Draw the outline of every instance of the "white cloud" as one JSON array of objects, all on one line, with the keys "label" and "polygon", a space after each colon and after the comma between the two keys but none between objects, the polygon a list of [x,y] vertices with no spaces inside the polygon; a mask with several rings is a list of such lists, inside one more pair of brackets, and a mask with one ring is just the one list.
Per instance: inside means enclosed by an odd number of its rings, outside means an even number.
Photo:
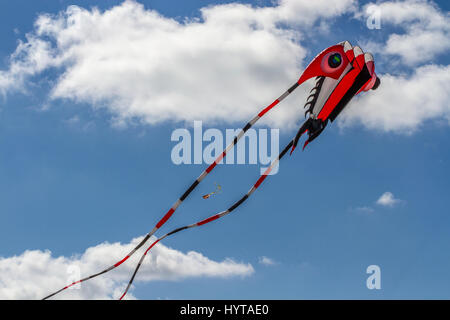
[{"label": "white cloud", "polygon": [[381,83],[377,90],[362,94],[345,109],[339,120],[339,126],[344,127],[360,123],[368,128],[381,131],[411,134],[427,121],[437,119],[450,121],[450,93],[448,86],[450,79],[450,66],[428,65],[416,69],[411,76],[399,76],[387,74],[380,75]]},{"label": "white cloud", "polygon": [[[94,108],[106,108],[112,116],[113,123],[118,126],[136,122],[154,124],[171,120],[192,123],[193,119],[207,122],[245,122],[280,94],[294,82],[304,66],[307,49],[302,45],[304,33],[310,32],[312,26],[331,24],[334,18],[357,10],[356,1],[307,1],[281,0],[272,7],[259,7],[235,3],[201,8],[201,18],[181,22],[166,17],[135,2],[128,1],[104,11],[71,6],[57,15],[41,14],[36,21],[34,31],[28,34],[26,42],[21,42],[12,56],[9,70],[0,71],[0,92],[26,88],[27,81],[51,68],[59,75],[52,83],[49,99],[63,99],[90,104]],[[378,90],[362,94],[358,102],[352,101],[340,118],[340,127],[361,123],[368,128],[389,132],[412,133],[428,120],[443,119],[450,120],[448,83],[450,66],[428,64],[416,69],[409,74],[379,74],[382,82]],[[386,22],[405,29],[404,34],[391,34],[385,43],[367,43],[374,49],[385,48],[374,57],[398,55],[404,63],[426,62],[447,49],[449,24],[447,15],[432,3],[425,1],[387,1],[375,4],[381,9],[382,27]],[[293,94],[297,96],[283,101],[283,105],[274,109],[262,123],[290,129],[302,118],[298,108],[298,95],[304,97],[310,88],[306,85]]]},{"label": "white cloud", "polygon": [[[375,203],[381,206],[390,207],[392,207],[405,201],[398,199],[394,197],[393,193],[389,192],[384,192],[377,200]],[[351,206],[349,210],[356,213],[366,215],[370,215],[374,213],[375,209],[371,206],[365,206],[367,205],[364,206],[352,207]]]},{"label": "white cloud", "polygon": [[[306,30],[316,22],[325,23],[326,19],[354,10],[354,1],[305,1],[283,0],[272,7],[254,7],[237,3],[201,8],[201,19],[188,20],[181,22],[162,16],[158,12],[146,9],[140,4],[129,1],[102,12],[96,9],[88,10],[73,5],[56,16],[45,14],[40,15],[35,24],[35,30],[27,35],[27,41],[20,44],[11,59],[10,69],[0,73],[0,87],[4,91],[22,87],[28,78],[50,68],[57,68],[60,75],[52,89],[51,99],[69,99],[90,104],[97,108],[106,108],[114,116],[115,124],[122,125],[134,120],[149,124],[153,124],[168,120],[183,121],[201,120],[206,121],[245,121],[278,96],[298,79],[307,50],[297,42],[303,36],[286,25],[295,25]],[[283,107],[272,111],[270,123],[279,126],[293,126],[296,119],[292,118],[292,111],[299,108],[293,101],[288,99]],[[305,92],[306,88],[298,90]]]},{"label": "white cloud", "polygon": [[395,55],[402,58],[396,61],[412,66],[432,60],[437,55],[447,52],[450,48],[450,17],[448,12],[442,12],[433,2],[425,0],[406,0],[404,1],[388,1],[376,3],[369,3],[364,8],[364,14],[359,14],[366,18],[374,10],[379,10],[382,25],[390,24],[402,28],[405,32],[400,34],[395,33],[390,35],[384,45],[380,43],[371,45],[371,47],[378,48],[377,52],[381,54]]},{"label": "white cloud", "polygon": [[376,203],[382,206],[387,206],[391,207],[401,202],[401,200],[395,198],[393,194],[390,192],[384,192],[377,201]]},{"label": "white cloud", "polygon": [[[70,257],[52,257],[51,251],[28,250],[18,256],[0,258],[0,299],[41,299],[45,296],[57,290],[78,278],[75,271],[79,268],[82,277],[98,272],[115,263],[131,250],[143,237],[133,239],[129,244],[111,243],[104,243],[87,249],[83,254]],[[255,271],[251,264],[239,263],[227,258],[221,262],[212,261],[200,253],[192,251],[185,253],[172,249],[161,244],[157,244],[148,254],[134,283],[157,280],[177,280],[192,277],[220,277],[249,276]],[[66,290],[55,296],[54,299],[117,299],[121,294],[133,272],[143,248],[126,262],[114,270],[98,277],[81,284],[81,289]],[[130,294],[127,298],[135,298]]]},{"label": "white cloud", "polygon": [[259,261],[258,262],[263,265],[270,266],[275,265],[278,263],[276,262],[272,259],[268,257],[264,256],[261,257],[259,257]]},{"label": "white cloud", "polygon": [[450,66],[431,63],[438,56],[450,51],[450,14],[441,10],[434,2],[425,0],[406,0],[402,1],[387,1],[367,4],[359,15],[367,19],[367,14],[378,9],[380,13],[382,31],[388,26],[399,28],[404,32],[389,34],[387,40],[383,43],[369,40],[364,47],[370,48],[385,64],[386,70],[393,66],[397,69],[399,64],[409,67],[408,74],[380,74],[381,84],[375,93],[362,95],[357,103],[352,103],[344,112],[340,120],[340,127],[361,123],[367,128],[381,131],[408,134],[414,133],[425,123],[433,123],[429,120],[439,120],[450,121],[450,112],[448,83],[450,79]]}]

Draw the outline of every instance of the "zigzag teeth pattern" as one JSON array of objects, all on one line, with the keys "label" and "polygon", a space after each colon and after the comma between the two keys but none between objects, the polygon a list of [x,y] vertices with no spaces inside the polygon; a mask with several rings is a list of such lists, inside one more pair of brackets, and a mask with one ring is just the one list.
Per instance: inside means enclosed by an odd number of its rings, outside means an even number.
[{"label": "zigzag teeth pattern", "polygon": [[316,96],[316,92],[314,93],[309,96],[308,95],[307,101],[309,101],[307,102],[312,101],[308,99],[313,98]]},{"label": "zigzag teeth pattern", "polygon": [[320,92],[322,84],[323,84],[325,77],[321,76],[320,76],[316,78],[316,82],[315,86],[311,89],[310,93],[311,93],[306,100],[307,101],[303,107],[308,109],[305,112],[305,116],[306,118],[308,113],[312,113],[315,103],[316,102]]}]

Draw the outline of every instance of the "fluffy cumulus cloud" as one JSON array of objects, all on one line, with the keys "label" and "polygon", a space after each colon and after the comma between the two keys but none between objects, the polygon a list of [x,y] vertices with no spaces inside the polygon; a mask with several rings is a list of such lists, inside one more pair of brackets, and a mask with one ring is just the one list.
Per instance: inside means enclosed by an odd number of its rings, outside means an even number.
[{"label": "fluffy cumulus cloud", "polygon": [[368,128],[388,132],[394,132],[408,134],[415,132],[426,121],[437,119],[450,123],[450,92],[447,87],[450,80],[450,66],[432,65],[427,65],[416,69],[412,75],[406,76],[386,74],[381,76],[382,82],[377,91],[364,94],[355,101],[351,102],[349,106],[344,112],[340,120],[340,125],[344,127],[360,122]]},{"label": "fluffy cumulus cloud", "polygon": [[[87,249],[83,254],[70,257],[53,257],[50,251],[30,250],[25,252],[18,256],[0,258],[0,299],[41,299],[47,295],[78,279],[100,271],[120,260],[143,238],[133,239],[129,244],[111,243],[104,243]],[[248,276],[255,272],[251,264],[238,263],[228,258],[220,262],[212,261],[200,253],[192,251],[185,253],[172,249],[159,243],[149,252],[136,278],[136,283],[157,280],[177,280],[192,277],[218,277]],[[120,296],[133,272],[142,250],[131,257],[129,261],[108,273],[83,283],[73,289],[68,289],[53,298],[58,299],[116,299]],[[134,298],[131,293],[127,298]]]},{"label": "fluffy cumulus cloud", "polygon": [[[299,44],[300,33],[278,25],[310,26],[319,20],[342,14],[353,7],[354,0],[336,1],[305,1],[283,0],[272,7],[254,7],[237,3],[201,8],[201,18],[181,22],[168,18],[133,1],[128,1],[103,12],[96,9],[88,10],[73,5],[56,16],[44,14],[40,15],[35,24],[35,30],[27,35],[27,41],[20,44],[11,59],[10,70],[0,72],[0,87],[5,91],[15,86],[23,87],[26,80],[48,68],[56,68],[61,73],[50,93],[50,99],[68,99],[79,102],[85,102],[99,108],[107,108],[113,116],[116,124],[125,124],[134,119],[149,125],[168,120],[183,121],[201,120],[206,121],[245,121],[296,81],[307,50]],[[272,122],[278,125],[294,124],[289,110],[296,108],[293,104],[273,113]]]},{"label": "fluffy cumulus cloud", "polygon": [[[365,44],[364,49],[374,51],[376,64],[386,70],[402,70],[380,74],[381,85],[376,92],[363,93],[357,103],[352,101],[339,122],[342,127],[361,124],[368,128],[388,132],[413,133],[428,120],[450,120],[448,81],[449,65],[438,65],[434,60],[450,49],[449,15],[430,1],[420,0],[388,1],[372,3],[362,6],[352,0],[337,1],[279,0],[271,7],[260,7],[236,3],[210,6],[200,9],[200,17],[181,21],[166,17],[136,2],[128,1],[103,11],[72,6],[56,15],[41,14],[36,20],[34,28],[18,46],[11,58],[9,68],[0,72],[0,92],[5,93],[12,90],[26,90],[27,84],[47,70],[55,70],[56,78],[50,81],[49,101],[63,99],[106,109],[117,126],[133,123],[154,124],[172,120],[177,122],[194,121],[240,123],[245,122],[292,84],[308,62],[304,60],[307,53],[305,34],[331,26],[336,18],[352,12],[365,19],[367,11],[379,10],[385,42],[375,42],[371,36],[375,31],[364,34]],[[282,107],[273,109],[265,124],[292,129],[302,116],[298,111],[298,98],[287,98]],[[293,94],[305,97],[310,88],[307,84]],[[396,56],[396,69],[388,68]]]},{"label": "fluffy cumulus cloud", "polygon": [[426,0],[407,0],[403,1],[388,1],[368,4],[364,7],[365,19],[369,15],[378,12],[383,26],[393,25],[403,30],[403,33],[394,33],[389,35],[385,44],[372,46],[387,54],[398,56],[402,59],[396,60],[412,66],[429,61],[437,55],[447,52],[450,48],[450,16],[448,12],[442,12],[433,2]]},{"label": "fluffy cumulus cloud", "polygon": [[401,200],[400,199],[396,199],[392,193],[390,192],[384,192],[376,202],[378,205],[391,207],[401,202]]},{"label": "fluffy cumulus cloud", "polygon": [[389,33],[385,42],[369,42],[365,44],[379,59],[375,61],[385,61],[385,68],[395,65],[394,69],[398,69],[399,65],[403,65],[402,74],[394,74],[390,73],[380,74],[381,84],[377,91],[362,95],[356,102],[354,100],[344,112],[339,123],[341,127],[357,124],[361,124],[370,129],[387,132],[394,132],[404,134],[410,134],[416,131],[425,123],[434,120],[450,122],[450,112],[448,83],[450,79],[450,66],[432,63],[436,57],[450,49],[450,18],[448,13],[441,10],[431,1],[419,0],[406,0],[404,1],[387,1],[367,4],[359,14],[363,17],[378,11],[381,22],[381,33],[390,25],[399,28],[404,33]]}]

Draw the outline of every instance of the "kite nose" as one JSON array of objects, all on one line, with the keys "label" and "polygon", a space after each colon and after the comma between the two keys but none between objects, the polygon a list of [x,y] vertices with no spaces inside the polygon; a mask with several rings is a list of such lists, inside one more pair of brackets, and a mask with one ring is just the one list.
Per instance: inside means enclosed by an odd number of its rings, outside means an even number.
[{"label": "kite nose", "polygon": [[380,84],[381,82],[379,78],[380,77],[377,77],[375,82],[372,88],[372,90],[376,90]]}]

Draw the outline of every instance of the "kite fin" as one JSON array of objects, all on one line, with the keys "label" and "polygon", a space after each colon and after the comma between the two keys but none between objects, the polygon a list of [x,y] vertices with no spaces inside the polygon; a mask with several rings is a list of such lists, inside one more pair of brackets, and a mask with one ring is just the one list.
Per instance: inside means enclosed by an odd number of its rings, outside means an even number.
[{"label": "kite fin", "polygon": [[303,134],[303,133],[307,132],[310,127],[311,123],[311,118],[308,118],[302,125],[299,129],[293,141],[293,144],[290,153],[291,156],[292,154],[295,149],[297,145],[299,140]]},{"label": "kite fin", "polygon": [[308,140],[310,139],[306,140],[303,146],[303,150],[302,148],[303,151],[308,144],[309,144],[310,140]]}]

